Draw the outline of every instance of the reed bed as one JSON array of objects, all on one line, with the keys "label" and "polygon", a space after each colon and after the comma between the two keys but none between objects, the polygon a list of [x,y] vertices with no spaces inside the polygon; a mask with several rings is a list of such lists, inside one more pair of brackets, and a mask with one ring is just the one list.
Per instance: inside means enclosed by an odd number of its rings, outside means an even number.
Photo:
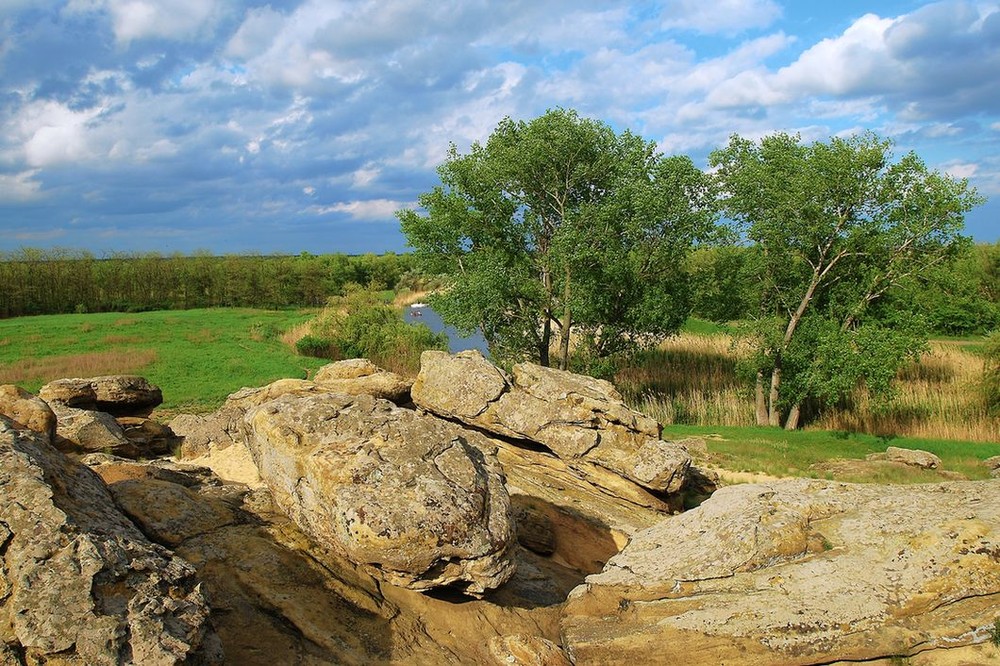
[{"label": "reed bed", "polygon": [[[1000,420],[988,413],[979,390],[984,368],[984,359],[960,342],[935,341],[919,361],[902,368],[898,376],[897,395],[889,404],[876,404],[862,387],[841,406],[825,410],[818,418],[807,425],[808,429],[858,432],[890,437],[898,436],[1000,443]],[[737,370],[740,355],[746,353],[726,334],[700,335],[685,333],[670,339],[657,348],[641,355],[634,365],[618,372],[614,381],[630,404],[665,424],[747,426],[755,424],[753,396],[746,381],[739,377]]]},{"label": "reed bed", "polygon": [[114,374],[134,374],[155,362],[158,358],[157,351],[150,349],[124,349],[71,355],[21,359],[10,364],[0,365],[0,384],[30,384],[47,382],[54,378],[71,377],[89,377]]}]

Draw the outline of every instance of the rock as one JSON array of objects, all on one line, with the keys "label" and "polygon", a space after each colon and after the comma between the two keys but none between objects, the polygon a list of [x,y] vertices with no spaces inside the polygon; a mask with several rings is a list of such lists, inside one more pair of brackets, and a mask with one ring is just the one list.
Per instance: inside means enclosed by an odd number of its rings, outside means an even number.
[{"label": "rock", "polygon": [[1000,455],[996,456],[993,456],[982,461],[984,466],[991,471],[1000,470]]},{"label": "rock", "polygon": [[885,459],[891,462],[895,462],[924,469],[937,469],[941,464],[941,459],[934,454],[923,450],[908,449],[890,446],[886,448]]},{"label": "rock", "polygon": [[901,486],[856,485],[801,479],[722,488],[697,509],[667,519],[635,535],[620,554],[570,594],[561,623],[564,646],[576,663],[803,664],[864,661],[922,655],[987,641],[1000,601],[1000,486],[991,481]]},{"label": "rock", "polygon": [[125,435],[121,427],[113,416],[103,412],[70,407],[58,402],[54,402],[50,405],[57,418],[55,445],[61,450],[68,452],[103,452],[130,458],[137,457],[141,451]]},{"label": "rock", "polygon": [[[234,443],[233,435],[228,428],[229,420],[217,413],[208,416],[188,414],[179,414],[169,421],[167,425],[174,434],[180,441],[178,456],[183,459],[194,458],[205,455],[214,449],[222,449],[226,448]],[[239,414],[242,418],[242,409]]]},{"label": "rock", "polygon": [[453,356],[437,351],[427,351],[421,355],[421,370],[411,392],[414,402],[423,409],[507,437],[540,443],[579,471],[596,477],[593,467],[600,467],[647,489],[659,492],[676,493],[682,487],[691,456],[682,446],[660,440],[658,422],[624,406],[620,395],[609,382],[527,363],[515,365],[510,378],[475,351],[465,351]]},{"label": "rock", "polygon": [[327,391],[355,395],[365,394],[388,400],[399,405],[410,403],[410,391],[413,380],[382,369],[365,359],[351,359],[336,362],[322,367],[315,373],[314,382],[324,387]]},{"label": "rock", "polygon": [[29,429],[44,435],[48,441],[52,441],[55,436],[56,428],[56,417],[48,405],[40,398],[14,385],[1,385],[0,390],[0,415],[5,416],[13,422],[15,427]]},{"label": "rock", "polygon": [[8,422],[0,418],[0,534],[4,583],[0,589],[0,639],[27,663],[115,665],[125,663],[157,664],[216,663],[222,660],[208,622],[209,609],[192,566],[149,540],[116,508],[104,484],[91,470],[64,457],[35,432],[13,429]]},{"label": "rock", "polygon": [[524,547],[547,556],[562,565],[586,574],[599,572],[611,556],[618,553],[631,535],[660,521],[668,507],[635,486],[636,496],[623,498],[590,481],[563,461],[548,453],[528,450],[499,442],[497,455],[506,477],[507,488],[515,514],[518,538]]},{"label": "rock", "polygon": [[169,426],[162,424],[155,420],[143,417],[131,417],[127,416],[117,418],[125,436],[137,448],[141,457],[150,457],[168,454],[178,447],[180,439]]},{"label": "rock", "polygon": [[96,409],[97,398],[96,393],[89,379],[76,378],[72,379],[68,378],[53,381],[41,387],[38,396],[50,405],[58,403],[70,407],[81,409]]},{"label": "rock", "polygon": [[42,387],[39,394],[41,398],[50,404],[59,403],[69,407],[97,410],[117,416],[148,416],[155,407],[162,403],[162,390],[142,377],[130,375],[113,375],[84,379],[78,378],[57,380]]},{"label": "rock", "polygon": [[419,590],[449,585],[474,596],[503,584],[515,572],[512,557],[515,540],[509,500],[492,445],[481,435],[366,395],[352,396],[334,394],[286,395],[247,412],[246,420],[251,432],[248,443],[261,476],[279,505],[305,533],[386,581]]},{"label": "rock", "polygon": [[223,501],[206,497],[187,487],[159,479],[126,479],[110,484],[109,488],[116,503],[126,515],[130,517],[151,540],[172,548],[190,538],[211,532],[219,528],[236,522],[235,513]]},{"label": "rock", "polygon": [[560,648],[552,642],[539,637],[523,635],[513,636],[496,636],[489,640],[490,653],[498,666],[571,666],[571,663]]}]

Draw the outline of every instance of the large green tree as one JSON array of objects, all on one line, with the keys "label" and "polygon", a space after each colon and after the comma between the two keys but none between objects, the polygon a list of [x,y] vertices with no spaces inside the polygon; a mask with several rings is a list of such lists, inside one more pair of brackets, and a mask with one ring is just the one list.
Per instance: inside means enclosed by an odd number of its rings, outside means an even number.
[{"label": "large green tree", "polygon": [[759,423],[797,428],[803,403],[811,398],[829,402],[862,383],[875,390],[888,388],[897,366],[927,343],[916,320],[876,307],[897,286],[949,260],[963,241],[964,214],[982,201],[966,181],[930,171],[913,152],[894,162],[890,142],[872,134],[805,144],[798,136],[779,133],[754,141],[736,136],[709,157],[722,192],[726,217],[735,220],[752,253],[758,302],[754,339],[757,345],[756,364],[757,414]]},{"label": "large green tree", "polygon": [[481,328],[494,356],[503,359],[531,359],[548,366],[553,346],[561,368],[568,365],[572,333],[580,353],[600,359],[677,331],[689,310],[683,261],[693,242],[713,225],[714,217],[710,179],[685,157],[662,157],[651,143],[630,132],[617,133],[607,125],[560,108],[528,122],[503,119],[485,144],[474,143],[468,153],[459,154],[453,145],[445,162],[438,170],[441,184],[419,198],[422,211],[404,210],[398,213],[404,234],[427,270],[449,276],[449,286],[431,301],[445,321],[465,331]]}]

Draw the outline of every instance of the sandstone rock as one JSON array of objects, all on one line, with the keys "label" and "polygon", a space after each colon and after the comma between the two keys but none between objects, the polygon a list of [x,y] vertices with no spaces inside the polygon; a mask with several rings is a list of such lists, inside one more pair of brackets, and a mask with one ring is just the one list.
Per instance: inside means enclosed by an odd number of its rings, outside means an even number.
[{"label": "sandstone rock", "polygon": [[149,457],[165,455],[174,450],[180,442],[180,438],[174,433],[170,427],[151,419],[143,417],[125,416],[117,419],[125,437],[135,446],[141,457]]},{"label": "sandstone rock", "polygon": [[499,442],[497,455],[506,477],[506,485],[515,513],[518,538],[526,548],[551,557],[555,562],[587,574],[600,571],[611,556],[618,553],[631,535],[660,521],[669,507],[634,486],[635,496],[616,494],[590,481],[563,461],[548,453],[528,450]]},{"label": "sandstone rock", "polygon": [[322,394],[314,395],[285,395],[248,412],[246,417],[251,433],[248,443],[262,477],[279,505],[307,534],[388,582],[421,590],[448,585],[476,596],[505,582],[513,573],[512,551],[515,544],[509,499],[493,449],[484,437],[438,419],[397,408],[389,402],[362,395]]},{"label": "sandstone rock", "polygon": [[42,387],[38,395],[49,404],[60,403],[69,407],[97,410],[117,416],[148,416],[151,411],[162,402],[162,390],[142,377],[130,375],[112,375],[90,378],[72,378],[56,380]]},{"label": "sandstone rock", "polygon": [[405,404],[410,402],[410,391],[413,380],[382,369],[365,359],[349,359],[326,365],[319,369],[314,377],[315,383],[322,385],[326,391],[354,395],[366,394],[385,399],[397,404]]},{"label": "sandstone rock", "polygon": [[884,459],[890,462],[895,462],[924,469],[937,469],[941,464],[940,458],[934,454],[923,450],[914,450],[890,446],[886,449]]},{"label": "sandstone rock", "polygon": [[219,528],[236,522],[235,513],[223,501],[206,497],[187,487],[159,479],[128,479],[114,482],[109,487],[116,504],[130,517],[151,540],[169,547],[174,547],[192,537],[211,532]]},{"label": "sandstone rock", "polygon": [[222,417],[217,413],[209,415],[180,414],[171,419],[167,425],[180,441],[179,457],[183,459],[199,457],[214,449],[223,449],[234,444],[233,434],[227,429],[229,419]]},{"label": "sandstone rock", "polygon": [[151,542],[116,508],[104,484],[91,470],[66,458],[32,431],[15,430],[0,418],[0,517],[4,580],[0,604],[0,638],[28,663],[115,665],[124,663],[169,664],[222,661],[214,647],[208,621],[209,610],[192,566]]},{"label": "sandstone rock", "polygon": [[986,642],[1000,599],[1000,486],[990,481],[906,486],[852,485],[810,480],[790,480],[757,485],[729,486],[718,491],[699,508],[671,518],[637,534],[605,568],[571,593],[562,620],[564,646],[576,663],[805,664],[885,659]]},{"label": "sandstone rock", "polygon": [[54,438],[56,429],[56,416],[44,401],[28,392],[14,385],[2,385],[0,389],[0,415],[5,416],[14,422],[15,426],[29,429],[44,435],[49,442]]},{"label": "sandstone rock", "polygon": [[560,648],[552,642],[535,636],[515,635],[516,636],[493,637],[489,642],[490,652],[497,666],[571,666],[571,663]]},{"label": "sandstone rock", "polygon": [[507,437],[529,440],[543,445],[583,473],[590,473],[593,466],[601,467],[650,490],[671,493],[680,491],[691,458],[683,446],[659,440],[659,426],[656,421],[628,408],[610,383],[558,370],[525,363],[514,366],[511,379],[473,350],[453,355],[428,350],[421,355],[421,370],[411,392],[414,402],[423,409]]},{"label": "sandstone rock", "polygon": [[113,416],[104,412],[74,408],[58,402],[49,403],[57,419],[56,437],[54,442],[58,449],[69,452],[103,452],[125,457],[135,457],[141,452],[125,435],[121,427]]},{"label": "sandstone rock", "polygon": [[67,378],[53,381],[41,387],[39,397],[51,405],[58,403],[70,407],[81,409],[96,409],[97,398],[96,393],[89,379],[75,378]]}]

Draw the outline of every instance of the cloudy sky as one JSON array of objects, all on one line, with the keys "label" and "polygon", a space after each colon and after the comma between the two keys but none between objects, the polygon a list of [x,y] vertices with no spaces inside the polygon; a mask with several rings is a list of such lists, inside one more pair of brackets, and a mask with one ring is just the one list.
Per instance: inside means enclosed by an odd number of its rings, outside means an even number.
[{"label": "cloudy sky", "polygon": [[732,132],[755,137],[777,130],[796,131],[809,140],[871,129],[895,140],[898,154],[915,149],[931,167],[971,180],[992,201],[968,216],[968,231],[981,241],[1000,240],[1000,2],[891,0],[745,0],[626,2],[611,0],[270,0],[0,0],[0,252],[30,247],[87,249],[99,254],[115,251],[312,253],[402,250],[406,247],[392,213],[437,182],[434,170],[452,141],[461,149],[487,136],[503,116],[530,119],[553,107],[571,108],[657,142],[663,152],[688,154],[700,165]]}]

